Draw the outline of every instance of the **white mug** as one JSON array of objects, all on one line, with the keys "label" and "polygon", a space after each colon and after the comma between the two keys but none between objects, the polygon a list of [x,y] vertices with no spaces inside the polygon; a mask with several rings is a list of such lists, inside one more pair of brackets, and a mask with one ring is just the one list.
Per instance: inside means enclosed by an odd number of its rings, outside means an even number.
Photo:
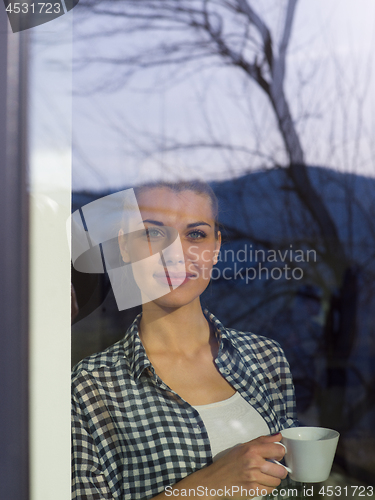
[{"label": "white mug", "polygon": [[291,479],[300,482],[312,483],[325,481],[329,477],[339,437],[339,433],[334,430],[318,427],[293,427],[281,431],[282,437],[281,443],[286,448],[285,461],[289,470],[289,475]]}]

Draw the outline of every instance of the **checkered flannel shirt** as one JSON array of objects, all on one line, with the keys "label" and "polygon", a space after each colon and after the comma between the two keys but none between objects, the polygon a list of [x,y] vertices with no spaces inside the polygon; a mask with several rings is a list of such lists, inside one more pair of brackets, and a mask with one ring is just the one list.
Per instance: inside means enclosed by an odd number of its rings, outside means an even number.
[{"label": "checkered flannel shirt", "polygon": [[[91,356],[80,362],[73,372],[72,400],[73,472],[73,499],[107,500],[112,499],[131,500],[150,499],[188,475],[213,462],[208,434],[198,411],[171,390],[156,374],[146,354],[138,334],[139,315],[128,330],[124,338],[105,351]],[[208,321],[214,325],[219,345],[219,351],[215,363],[220,373],[260,414],[268,424],[270,433],[275,433],[284,428],[296,425],[294,389],[288,363],[279,345],[270,339],[225,328],[210,312],[204,311]]]}]

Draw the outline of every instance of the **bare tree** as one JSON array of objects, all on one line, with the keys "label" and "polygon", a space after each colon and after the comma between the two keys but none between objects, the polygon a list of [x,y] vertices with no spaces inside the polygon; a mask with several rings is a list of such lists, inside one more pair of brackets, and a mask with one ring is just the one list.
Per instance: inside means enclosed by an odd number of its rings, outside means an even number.
[{"label": "bare tree", "polygon": [[[305,162],[303,147],[290,108],[284,87],[286,68],[286,57],[298,0],[288,0],[284,8],[284,18],[280,38],[275,41],[266,22],[257,12],[249,0],[120,0],[115,2],[84,0],[78,5],[81,10],[104,18],[108,17],[116,21],[111,33],[113,37],[120,30],[130,35],[152,32],[156,36],[151,47],[139,49],[130,54],[126,51],[123,56],[117,58],[94,56],[85,58],[83,63],[100,62],[115,64],[124,68],[121,80],[125,82],[135,72],[159,66],[179,66],[185,68],[204,69],[209,64],[233,67],[259,86],[266,95],[272,108],[288,159],[288,164],[284,168],[301,202],[318,227],[326,249],[326,257],[335,273],[337,284],[341,282],[345,256],[340,244],[336,226],[323,201],[312,185]],[[102,36],[109,36],[108,31],[104,29]],[[124,22],[117,26],[119,20]]]}]

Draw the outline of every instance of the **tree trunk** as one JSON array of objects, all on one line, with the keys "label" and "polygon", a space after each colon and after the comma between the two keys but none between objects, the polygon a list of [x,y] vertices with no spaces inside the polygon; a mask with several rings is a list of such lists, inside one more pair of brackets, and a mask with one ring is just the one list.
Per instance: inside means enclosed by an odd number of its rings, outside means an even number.
[{"label": "tree trunk", "polygon": [[340,285],[345,264],[345,257],[339,237],[336,226],[328,210],[321,197],[315,189],[311,182],[305,162],[302,146],[298,135],[282,88],[271,86],[269,95],[277,120],[279,129],[282,136],[287,153],[289,157],[290,164],[287,169],[287,174],[294,186],[296,193],[319,227],[322,238],[326,249],[327,263],[333,270],[336,278],[336,286]]}]

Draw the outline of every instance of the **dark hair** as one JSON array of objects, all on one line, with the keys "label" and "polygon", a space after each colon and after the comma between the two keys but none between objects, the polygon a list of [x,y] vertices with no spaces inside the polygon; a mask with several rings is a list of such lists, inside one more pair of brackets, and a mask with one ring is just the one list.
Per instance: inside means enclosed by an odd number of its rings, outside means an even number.
[{"label": "dark hair", "polygon": [[189,190],[197,194],[208,196],[210,199],[213,217],[215,224],[215,237],[217,238],[219,229],[218,216],[219,211],[218,200],[212,188],[206,183],[202,181],[195,180],[191,181],[169,182],[163,181],[159,181],[143,184],[135,188],[134,189],[135,195],[139,194],[143,191],[149,189],[162,188],[166,188],[176,193],[178,193]]}]

